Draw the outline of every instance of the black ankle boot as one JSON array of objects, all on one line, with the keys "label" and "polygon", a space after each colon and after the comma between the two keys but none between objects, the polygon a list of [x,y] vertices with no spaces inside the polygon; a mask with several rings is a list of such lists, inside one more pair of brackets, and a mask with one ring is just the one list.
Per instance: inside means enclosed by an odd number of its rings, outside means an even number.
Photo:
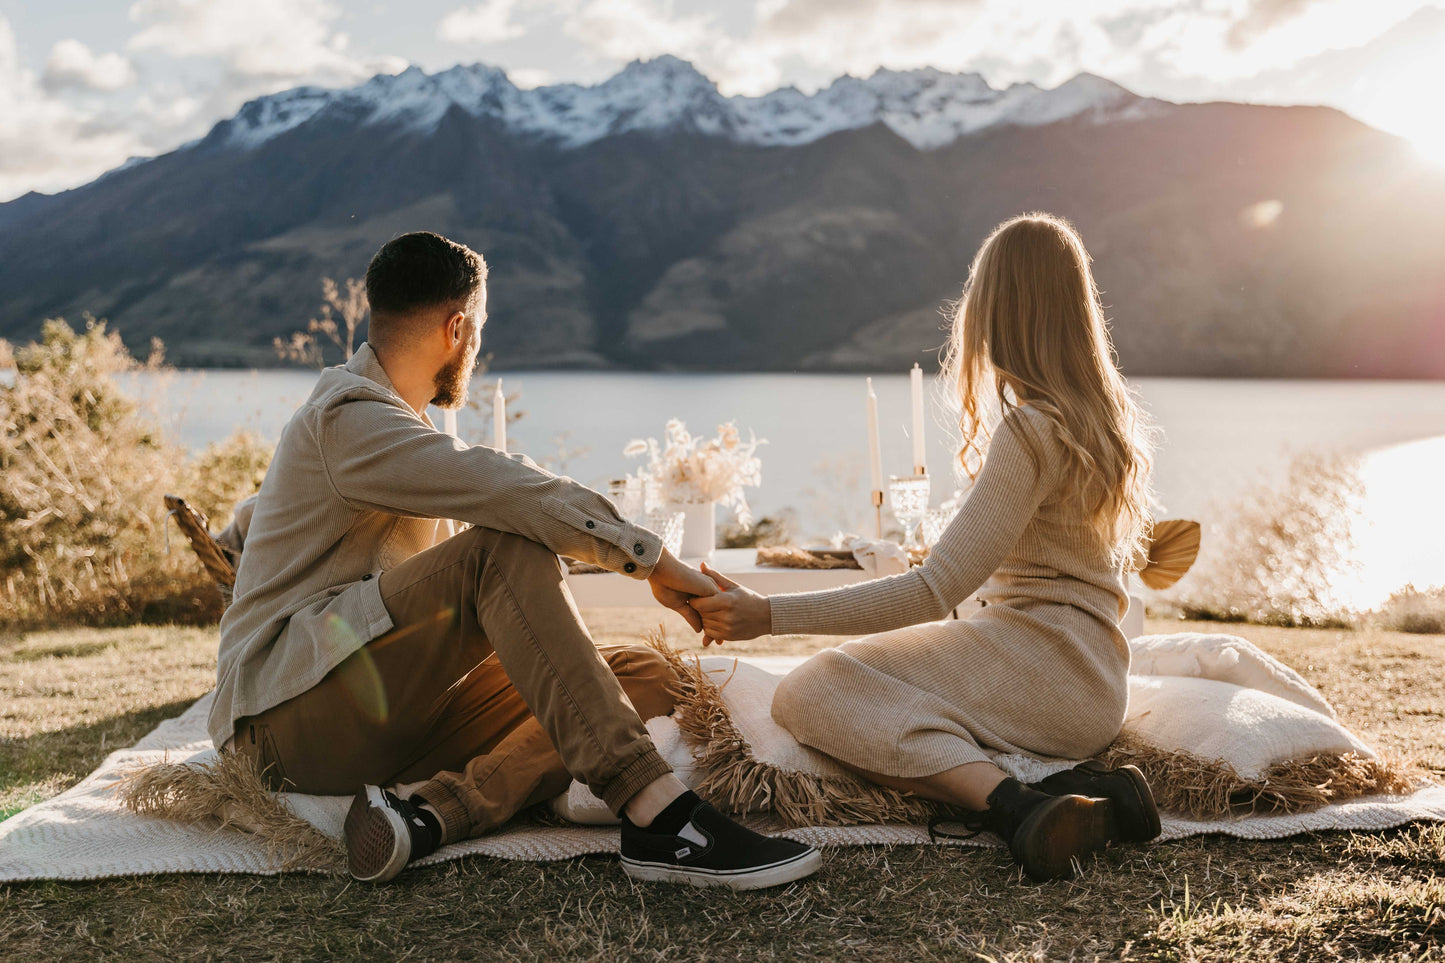
[{"label": "black ankle boot", "polygon": [[[1003,780],[986,799],[988,809],[968,814],[960,821],[975,834],[984,830],[994,832],[1006,842],[1012,855],[1030,877],[1040,882],[1074,875],[1076,861],[1107,846],[1115,828],[1112,801],[1075,795],[1050,795],[1027,786],[1010,777]],[[948,837],[938,830],[936,823],[929,828],[932,835]]]},{"label": "black ankle boot", "polygon": [[1156,838],[1161,832],[1160,816],[1152,793],[1141,771],[1131,764],[1111,770],[1101,762],[1090,760],[1070,769],[1057,772],[1029,786],[1034,789],[1052,795],[1078,795],[1108,799],[1113,803],[1117,826],[1116,842],[1143,842]]}]

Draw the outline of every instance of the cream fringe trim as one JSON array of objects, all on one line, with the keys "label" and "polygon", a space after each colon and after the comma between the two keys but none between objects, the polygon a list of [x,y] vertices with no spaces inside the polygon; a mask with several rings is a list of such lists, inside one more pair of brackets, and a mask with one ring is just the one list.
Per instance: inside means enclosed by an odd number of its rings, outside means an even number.
[{"label": "cream fringe trim", "polygon": [[280,871],[308,870],[326,873],[346,872],[346,857],[343,842],[330,838],[286,808],[274,793],[268,791],[248,759],[236,753],[220,752],[212,763],[163,762],[134,771],[122,778],[113,789],[124,806],[138,814],[193,824],[219,820],[217,831],[234,828],[253,833],[267,845],[269,861]]},{"label": "cream fringe trim", "polygon": [[750,745],[731,719],[720,689],[701,668],[696,655],[689,661],[664,641],[660,632],[650,633],[645,641],[667,659],[676,673],[674,718],[691,749],[701,780],[693,788],[703,798],[727,812],[745,813],[769,810],[788,828],[889,823],[914,824],[931,820],[940,808],[928,801],[852,777],[826,777],[798,771],[790,771],[756,759]]},{"label": "cream fringe trim", "polygon": [[1150,745],[1124,734],[1097,758],[1111,766],[1135,765],[1142,771],[1160,808],[1200,819],[1217,819],[1247,815],[1286,814],[1308,811],[1346,799],[1373,794],[1406,794],[1414,791],[1422,781],[1423,772],[1396,760],[1365,757],[1354,752],[1323,754],[1273,765],[1258,779],[1245,779],[1224,759],[1209,760],[1184,751],[1173,751]]}]

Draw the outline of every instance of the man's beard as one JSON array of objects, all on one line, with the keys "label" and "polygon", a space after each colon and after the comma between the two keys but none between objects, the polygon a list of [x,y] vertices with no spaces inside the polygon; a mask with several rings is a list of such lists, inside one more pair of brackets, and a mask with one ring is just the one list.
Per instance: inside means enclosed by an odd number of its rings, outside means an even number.
[{"label": "man's beard", "polygon": [[475,360],[467,358],[464,351],[459,351],[458,355],[443,366],[434,377],[435,394],[430,403],[440,409],[460,409],[467,401],[467,390],[472,372],[475,366]]}]

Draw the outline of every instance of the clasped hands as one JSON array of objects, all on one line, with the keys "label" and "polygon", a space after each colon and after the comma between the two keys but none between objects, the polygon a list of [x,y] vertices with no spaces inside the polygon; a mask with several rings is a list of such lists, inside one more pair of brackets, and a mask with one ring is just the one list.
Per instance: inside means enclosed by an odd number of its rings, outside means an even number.
[{"label": "clasped hands", "polygon": [[726,641],[751,639],[771,632],[771,606],[767,597],[741,586],[704,564],[701,571],[683,563],[665,550],[648,580],[655,598],[659,603],[681,615],[695,631],[703,633],[705,646]]}]

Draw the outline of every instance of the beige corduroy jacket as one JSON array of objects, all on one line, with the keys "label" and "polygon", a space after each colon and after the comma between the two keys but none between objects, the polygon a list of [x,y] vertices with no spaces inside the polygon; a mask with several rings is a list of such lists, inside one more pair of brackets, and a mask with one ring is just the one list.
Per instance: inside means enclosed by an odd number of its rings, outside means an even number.
[{"label": "beige corduroy jacket", "polygon": [[222,619],[216,697],[209,718],[209,732],[218,747],[232,736],[235,720],[261,712],[306,691],[358,648],[394,627],[379,591],[379,573],[457,533],[457,521],[518,534],[564,554],[640,579],[648,577],[663,551],[657,535],[624,521],[607,498],[566,477],[554,475],[524,457],[466,444],[438,430],[397,394],[370,346],[364,343],[346,365],[324,369],[313,392],[284,428],[248,522],[233,601]]}]

